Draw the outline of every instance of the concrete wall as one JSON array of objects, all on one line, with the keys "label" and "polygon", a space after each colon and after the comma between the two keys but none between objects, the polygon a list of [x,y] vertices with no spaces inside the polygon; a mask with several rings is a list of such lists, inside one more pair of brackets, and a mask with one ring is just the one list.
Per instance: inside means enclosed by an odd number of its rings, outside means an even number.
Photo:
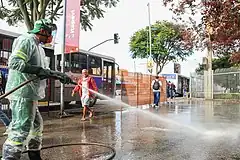
[{"label": "concrete wall", "polygon": [[[141,105],[152,104],[153,102],[153,95],[151,87],[151,84],[152,80],[156,77],[148,75],[139,73],[135,73],[124,71],[122,71],[121,74],[121,89],[122,101],[130,105],[135,106]],[[162,102],[166,101],[166,80],[164,77],[160,77],[160,79],[163,85],[163,92],[161,92],[161,96],[160,101]]]}]

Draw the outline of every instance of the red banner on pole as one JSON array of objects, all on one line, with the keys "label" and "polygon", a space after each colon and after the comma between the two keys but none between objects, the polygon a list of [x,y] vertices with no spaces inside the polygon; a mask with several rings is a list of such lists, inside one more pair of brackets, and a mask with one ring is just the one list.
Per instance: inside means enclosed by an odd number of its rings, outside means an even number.
[{"label": "red banner on pole", "polygon": [[80,10],[81,0],[66,0],[66,21],[65,43],[65,53],[76,52],[79,50],[79,45],[80,27]]}]

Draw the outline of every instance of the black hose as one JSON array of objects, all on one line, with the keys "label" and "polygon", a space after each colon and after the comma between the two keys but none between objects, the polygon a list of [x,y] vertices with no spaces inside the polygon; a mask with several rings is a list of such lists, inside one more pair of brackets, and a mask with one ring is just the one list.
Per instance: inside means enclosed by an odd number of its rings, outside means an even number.
[{"label": "black hose", "polygon": [[[40,77],[36,77],[34,78],[33,78],[22,83],[13,89],[6,93],[0,96],[0,100],[1,100],[9,95],[22,87],[31,82],[39,78]],[[69,83],[76,85],[77,85],[77,83],[73,81]]]},{"label": "black hose", "polygon": [[9,95],[22,87],[31,82],[37,79],[38,79],[38,77],[34,77],[36,78],[33,78],[22,83],[13,89],[6,93],[0,96],[0,100],[1,100]]},{"label": "black hose", "polygon": [[[98,143],[90,143],[84,142],[81,142],[77,143],[70,143],[58,144],[44,147],[43,146],[41,150],[53,148],[68,146],[72,146],[83,145],[92,145],[104,147],[109,149],[113,152],[112,153],[106,160],[111,160],[115,157],[116,153],[115,149],[112,147],[108,146],[104,144]],[[27,151],[22,152],[25,153],[27,153]]]},{"label": "black hose", "polygon": [[[53,148],[68,146],[84,145],[92,145],[104,147],[109,149],[113,152],[112,153],[106,160],[111,160],[115,157],[116,153],[115,149],[112,147],[108,146],[104,144],[98,143],[90,143],[84,142],[80,142],[78,143],[68,143],[53,145],[44,147],[43,146],[41,150]],[[23,151],[25,152],[21,152],[23,153],[27,153],[27,151]],[[1,154],[0,158],[2,158],[2,156]]]}]

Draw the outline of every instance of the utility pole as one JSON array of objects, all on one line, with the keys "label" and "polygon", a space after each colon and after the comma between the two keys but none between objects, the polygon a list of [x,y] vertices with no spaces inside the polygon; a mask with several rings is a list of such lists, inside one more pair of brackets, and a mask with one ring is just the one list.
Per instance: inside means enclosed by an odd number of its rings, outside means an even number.
[{"label": "utility pole", "polygon": [[134,59],[134,74],[136,71],[136,63]]},{"label": "utility pole", "polygon": [[207,54],[208,62],[208,99],[213,99],[213,77],[212,62],[213,51],[211,37],[211,32],[209,32],[208,35],[208,40],[209,38],[208,44],[209,42],[208,47],[208,56]]},{"label": "utility pole", "polygon": [[152,42],[151,27],[151,16],[150,3],[147,4],[148,8],[148,13],[149,27],[149,56],[148,67],[148,71],[149,69],[152,76],[152,73],[153,69],[152,54]]},{"label": "utility pole", "polygon": [[[149,47],[149,33],[147,31],[147,50]],[[148,59],[147,57],[146,66],[146,73],[147,75],[149,71],[148,70]]]},{"label": "utility pole", "polygon": [[150,48],[149,46],[150,52],[150,58],[152,55],[152,47],[151,34],[151,17],[150,13],[151,15],[150,8],[150,3],[148,3],[148,11],[149,19],[148,17],[149,21],[149,42]]},{"label": "utility pole", "polygon": [[208,35],[207,40],[207,56],[206,60],[207,60],[205,64],[206,64],[206,70],[204,72],[204,94],[205,92],[204,97],[207,99],[213,99],[213,76],[212,65],[212,61],[213,51],[211,38],[212,32],[212,27],[207,23],[206,22],[206,27],[207,37]]}]

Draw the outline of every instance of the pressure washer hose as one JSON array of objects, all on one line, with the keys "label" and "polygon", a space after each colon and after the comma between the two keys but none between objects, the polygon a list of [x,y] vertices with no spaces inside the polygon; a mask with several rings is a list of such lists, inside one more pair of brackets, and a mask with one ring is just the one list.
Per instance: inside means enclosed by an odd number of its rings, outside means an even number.
[{"label": "pressure washer hose", "polygon": [[[105,145],[106,144],[96,143],[90,143],[84,142],[86,143],[70,143],[60,144],[54,145],[43,147],[42,146],[42,150],[47,149],[61,147],[68,146],[85,145],[92,145],[104,147],[109,149],[113,152],[112,153],[108,159],[107,157],[107,160],[111,160],[115,157],[116,153],[115,149],[113,147]],[[34,77],[36,78],[33,78],[22,83],[13,89],[6,93],[0,96],[0,100],[1,100],[17,90],[29,83],[37,79],[38,79],[38,77]],[[72,84],[76,85],[77,83],[72,81],[71,84]],[[24,153],[28,152],[26,151],[22,152]],[[0,156],[1,159],[3,157],[1,156]]]},{"label": "pressure washer hose", "polygon": [[38,79],[38,77],[34,77],[36,78],[33,78],[22,83],[18,86],[6,93],[0,96],[0,100],[1,100],[9,95],[22,87],[31,82],[37,79]]},{"label": "pressure washer hose", "polygon": [[[98,146],[110,149],[112,153],[106,160],[111,160],[115,157],[116,153],[115,149],[112,147],[108,146],[104,144],[98,143],[82,142],[78,142],[80,143],[70,143],[58,144],[44,147],[43,146],[41,150],[49,149],[54,148],[69,146],[80,146],[78,145],[90,146],[88,145]],[[27,153],[27,151],[22,152],[25,153]]]}]

